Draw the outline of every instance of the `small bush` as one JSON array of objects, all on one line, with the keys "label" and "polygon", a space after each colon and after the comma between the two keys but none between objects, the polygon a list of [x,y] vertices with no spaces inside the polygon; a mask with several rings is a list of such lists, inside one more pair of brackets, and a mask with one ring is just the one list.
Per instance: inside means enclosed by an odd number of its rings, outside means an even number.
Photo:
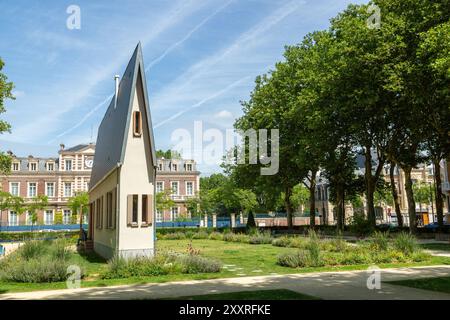
[{"label": "small bush", "polygon": [[289,247],[291,242],[291,240],[290,238],[286,236],[281,236],[283,237],[276,238],[272,240],[272,244],[273,246],[282,247]]},{"label": "small bush", "polygon": [[49,242],[36,240],[32,240],[24,243],[17,251],[17,252],[23,259],[28,260],[36,258],[43,256],[47,249],[48,243]]},{"label": "small bush", "polygon": [[217,232],[213,232],[209,235],[209,239],[212,240],[223,240],[223,235],[221,233]]},{"label": "small bush", "polygon": [[0,270],[0,279],[4,281],[8,281],[26,283],[35,283],[54,282],[65,281],[68,275],[67,270],[68,265],[63,261],[59,259],[42,259],[34,258],[26,260],[19,260],[12,258],[7,261],[8,262],[2,263]]},{"label": "small bush", "polygon": [[248,230],[249,229],[256,228],[256,224],[254,216],[253,211],[250,211],[248,214],[247,222],[246,226]]},{"label": "small bush", "polygon": [[195,255],[189,255],[181,258],[182,272],[187,274],[208,273],[216,273],[221,271],[222,266],[220,262]]},{"label": "small bush", "polygon": [[176,233],[169,233],[164,235],[164,239],[167,240],[183,240],[187,238],[186,233],[178,232],[174,232]]},{"label": "small bush", "polygon": [[359,236],[364,236],[370,234],[373,230],[373,228],[368,220],[364,215],[365,214],[353,214],[355,215],[351,218],[350,225],[350,231],[354,233]]},{"label": "small bush", "polygon": [[277,264],[281,266],[291,267],[292,268],[307,267],[311,265],[310,258],[307,251],[301,250],[298,251],[294,253],[286,253],[280,254],[277,258]]},{"label": "small bush", "polygon": [[270,232],[266,231],[267,232],[258,232],[248,238],[248,242],[251,244],[268,244],[272,243],[272,238]]},{"label": "small bush", "polygon": [[50,252],[51,256],[55,259],[63,260],[67,260],[69,258],[70,250],[69,250],[67,241],[64,239],[59,239],[54,241],[51,248],[50,247]]},{"label": "small bush", "polygon": [[389,238],[387,233],[380,232],[376,231],[373,235],[372,238],[371,247],[373,250],[384,251],[388,250],[389,244]]},{"label": "small bush", "polygon": [[210,235],[209,236],[208,232],[204,231],[197,231],[199,232],[194,233],[192,237],[192,239],[208,239]]},{"label": "small bush", "polygon": [[318,266],[322,265],[321,252],[320,245],[320,241],[318,238],[318,236],[314,230],[310,230],[309,233],[309,241],[307,247],[308,253],[309,251],[309,256],[311,264],[311,266]]},{"label": "small bush", "polygon": [[399,251],[408,256],[408,255],[412,255],[414,252],[418,251],[419,247],[416,238],[412,235],[408,233],[403,232],[396,236],[393,245],[394,243],[394,248]]}]

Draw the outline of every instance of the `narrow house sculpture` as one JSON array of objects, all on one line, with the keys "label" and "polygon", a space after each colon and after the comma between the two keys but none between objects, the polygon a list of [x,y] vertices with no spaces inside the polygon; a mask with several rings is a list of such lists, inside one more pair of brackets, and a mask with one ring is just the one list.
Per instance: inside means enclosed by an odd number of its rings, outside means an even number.
[{"label": "narrow house sculpture", "polygon": [[137,256],[152,256],[154,252],[154,237],[155,231],[154,214],[156,163],[156,157],[152,126],[141,45],[139,42],[120,82],[116,76],[116,92],[99,127],[89,192],[90,208],[88,237],[95,252],[108,259],[116,255],[127,258]]}]

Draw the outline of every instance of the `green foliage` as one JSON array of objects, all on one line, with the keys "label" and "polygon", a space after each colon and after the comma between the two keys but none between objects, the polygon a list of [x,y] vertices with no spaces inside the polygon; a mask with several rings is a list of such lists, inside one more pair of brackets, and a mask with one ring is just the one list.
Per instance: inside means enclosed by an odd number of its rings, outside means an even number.
[{"label": "green foliage", "polygon": [[157,210],[164,211],[168,210],[175,205],[175,203],[171,196],[173,191],[169,190],[165,190],[156,194],[156,208]]},{"label": "green foliage", "polygon": [[405,255],[409,256],[413,254],[419,250],[419,246],[416,238],[412,235],[408,233],[402,232],[396,236],[393,244],[395,249],[401,252]]},{"label": "green foliage", "polygon": [[156,152],[156,156],[157,158],[172,159],[180,159],[182,158],[180,153],[178,151],[169,149],[169,150],[164,151],[162,150],[157,150]]},{"label": "green foliage", "polygon": [[252,244],[268,244],[272,243],[273,239],[269,231],[264,231],[266,232],[258,232],[254,234],[249,237],[249,243]]},{"label": "green foliage", "polygon": [[294,253],[286,253],[280,254],[277,258],[277,264],[279,265],[288,267],[293,268],[298,268],[307,267],[311,266],[310,257],[307,251],[303,250],[299,250]]},{"label": "green foliage", "polygon": [[360,236],[368,235],[372,233],[373,229],[373,228],[370,222],[364,215],[365,214],[354,214],[351,220],[350,225],[350,231]]},{"label": "green foliage", "polygon": [[181,257],[181,261],[182,267],[182,272],[187,274],[210,273],[216,273],[221,271],[222,265],[219,261],[205,258],[197,255],[189,255]]},{"label": "green foliage", "polygon": [[375,250],[381,251],[385,251],[388,250],[389,244],[389,235],[386,233],[376,231],[372,236],[372,248]]}]

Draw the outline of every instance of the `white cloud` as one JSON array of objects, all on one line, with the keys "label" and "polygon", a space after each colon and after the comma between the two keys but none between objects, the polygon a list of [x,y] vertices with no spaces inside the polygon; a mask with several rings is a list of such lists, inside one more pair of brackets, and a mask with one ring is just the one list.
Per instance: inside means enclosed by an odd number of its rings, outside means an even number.
[{"label": "white cloud", "polygon": [[25,92],[20,90],[13,90],[12,94],[13,94],[16,99],[25,96]]},{"label": "white cloud", "polygon": [[233,114],[229,111],[225,110],[223,110],[219,112],[214,115],[214,118],[219,119],[226,119],[233,118]]}]

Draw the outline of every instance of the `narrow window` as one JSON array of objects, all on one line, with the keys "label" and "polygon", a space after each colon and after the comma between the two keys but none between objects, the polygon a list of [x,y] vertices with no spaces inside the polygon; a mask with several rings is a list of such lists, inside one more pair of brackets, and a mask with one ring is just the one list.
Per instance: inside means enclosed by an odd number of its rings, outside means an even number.
[{"label": "narrow window", "polygon": [[136,137],[140,137],[142,134],[142,125],[141,112],[139,111],[134,111],[133,114],[133,135]]},{"label": "narrow window", "polygon": [[12,165],[12,171],[19,171],[19,164],[18,162],[14,162]]},{"label": "narrow window", "polygon": [[72,171],[72,160],[65,160],[65,170],[68,171]]},{"label": "narrow window", "polygon": [[19,183],[15,182],[12,182],[10,187],[10,191],[11,195],[15,196],[19,196]]},{"label": "narrow window", "polygon": [[33,162],[34,163],[30,163],[30,170],[33,171],[37,171],[37,163]]},{"label": "narrow window", "polygon": [[127,200],[127,222],[129,226],[137,226],[138,222],[138,195],[128,195]]},{"label": "narrow window", "polygon": [[142,195],[142,223],[145,225],[147,225],[148,219],[147,221],[148,213],[148,195]]}]

